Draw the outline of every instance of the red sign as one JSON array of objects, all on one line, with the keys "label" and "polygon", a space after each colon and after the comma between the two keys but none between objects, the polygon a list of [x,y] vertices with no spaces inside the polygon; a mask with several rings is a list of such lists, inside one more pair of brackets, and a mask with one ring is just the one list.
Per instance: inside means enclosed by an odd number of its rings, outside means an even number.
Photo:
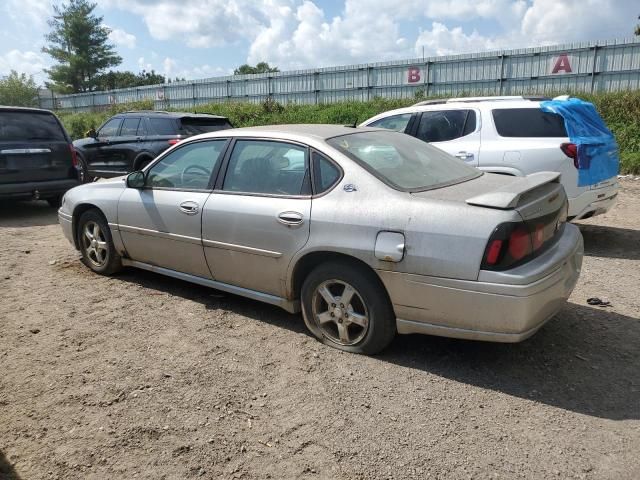
[{"label": "red sign", "polygon": [[572,70],[570,60],[568,54],[564,53],[557,57],[552,69],[552,74],[565,73],[572,73]]},{"label": "red sign", "polygon": [[407,77],[407,83],[417,83],[421,81],[421,69],[418,67],[410,67],[408,68]]}]

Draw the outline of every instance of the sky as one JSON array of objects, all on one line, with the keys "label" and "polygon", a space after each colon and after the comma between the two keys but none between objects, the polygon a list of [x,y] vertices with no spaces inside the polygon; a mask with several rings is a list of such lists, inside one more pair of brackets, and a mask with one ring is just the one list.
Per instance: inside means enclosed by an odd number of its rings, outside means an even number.
[{"label": "sky", "polygon": [[[166,76],[194,79],[228,75],[240,64],[264,61],[283,70],[291,70],[422,57],[435,56],[582,41],[631,38],[640,10],[638,0],[315,0],[94,0],[97,4],[96,12],[111,30],[110,39],[124,62],[116,69],[134,71],[153,70]],[[32,75],[40,85],[47,79],[43,70],[53,62],[42,50],[54,4],[62,2],[47,0],[1,0],[0,5],[0,77],[13,70]]]}]

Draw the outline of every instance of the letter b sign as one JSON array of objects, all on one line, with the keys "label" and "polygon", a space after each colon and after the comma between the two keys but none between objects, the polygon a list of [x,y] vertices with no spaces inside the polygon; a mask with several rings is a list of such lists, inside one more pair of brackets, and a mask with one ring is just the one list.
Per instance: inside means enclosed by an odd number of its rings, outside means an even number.
[{"label": "letter b sign", "polygon": [[407,73],[407,83],[416,83],[420,82],[421,78],[421,71],[419,67],[409,67]]}]

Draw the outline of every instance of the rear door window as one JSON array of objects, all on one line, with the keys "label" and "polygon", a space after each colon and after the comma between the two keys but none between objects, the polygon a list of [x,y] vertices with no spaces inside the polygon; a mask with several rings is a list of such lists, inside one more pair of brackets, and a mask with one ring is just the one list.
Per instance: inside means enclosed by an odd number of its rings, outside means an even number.
[{"label": "rear door window", "polygon": [[476,127],[476,114],[474,110],[462,110],[452,110],[426,111],[422,113],[418,127],[416,137],[427,142],[441,142],[454,140],[467,135],[475,131]]},{"label": "rear door window", "polygon": [[527,137],[531,138],[552,137],[567,137],[567,133],[565,127],[563,118],[559,115],[552,113],[543,111],[538,108],[517,108],[513,109],[493,109],[492,113],[497,132],[502,137]]},{"label": "rear door window", "polygon": [[174,119],[166,118],[149,118],[150,125],[154,132],[159,135],[177,135],[177,130],[176,123]]},{"label": "rear door window", "polygon": [[227,119],[214,119],[192,118],[186,117],[181,119],[180,133],[186,135],[196,135],[198,134],[216,131],[233,128]]},{"label": "rear door window", "polygon": [[148,135],[148,133],[146,125],[146,120],[142,117],[138,127],[136,135],[142,137]]},{"label": "rear door window", "polygon": [[66,137],[62,128],[54,116],[46,113],[20,112],[5,111],[0,113],[0,141],[66,141]]},{"label": "rear door window", "polygon": [[108,121],[98,132],[98,136],[103,137],[112,137],[117,135],[120,128],[122,122],[122,118],[115,118]]},{"label": "rear door window", "polygon": [[230,158],[223,186],[225,191],[294,196],[309,193],[309,181],[306,148],[298,145],[275,141],[247,140],[237,140]]},{"label": "rear door window", "polygon": [[374,127],[383,128],[399,132],[404,132],[413,114],[411,113],[404,114],[394,115],[377,120],[373,122],[368,125],[370,127]]},{"label": "rear door window", "polygon": [[123,122],[120,134],[122,136],[135,136],[137,132],[139,123],[140,123],[140,118],[126,118]]}]

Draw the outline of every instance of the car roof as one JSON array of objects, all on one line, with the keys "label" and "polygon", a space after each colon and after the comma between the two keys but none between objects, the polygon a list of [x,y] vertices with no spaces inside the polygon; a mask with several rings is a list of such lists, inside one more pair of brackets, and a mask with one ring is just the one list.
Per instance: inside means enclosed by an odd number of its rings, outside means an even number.
[{"label": "car roof", "polygon": [[138,111],[133,111],[123,112],[113,116],[115,117],[122,116],[139,116],[162,118],[184,118],[186,117],[191,118],[214,119],[228,119],[227,117],[218,115],[197,113],[181,112],[158,111],[144,110],[140,110]]},{"label": "car roof", "polygon": [[11,111],[26,112],[39,113],[50,114],[54,114],[52,111],[45,109],[30,107],[7,106],[0,105],[0,111]]},{"label": "car roof", "polygon": [[246,127],[233,129],[233,135],[249,136],[253,133],[268,134],[294,134],[298,136],[319,139],[327,139],[338,136],[360,132],[371,131],[381,129],[365,127],[361,128],[349,126],[330,124],[285,124],[281,125],[273,125],[250,127]]}]

